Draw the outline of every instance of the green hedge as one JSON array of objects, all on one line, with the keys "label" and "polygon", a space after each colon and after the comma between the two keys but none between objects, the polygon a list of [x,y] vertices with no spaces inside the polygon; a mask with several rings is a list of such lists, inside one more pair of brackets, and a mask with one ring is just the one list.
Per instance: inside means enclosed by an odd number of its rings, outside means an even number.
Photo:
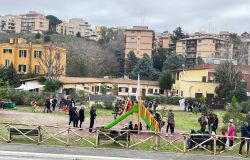
[{"label": "green hedge", "polygon": [[[153,99],[157,98],[160,104],[168,104],[175,105],[179,105],[179,100],[184,98],[180,97],[173,97],[157,96],[146,96],[142,98],[142,100],[153,101]],[[191,98],[185,98],[189,100],[189,101],[193,101],[192,102],[196,100],[197,99]],[[135,97],[135,96],[131,96],[131,98],[134,102],[136,98]]]}]

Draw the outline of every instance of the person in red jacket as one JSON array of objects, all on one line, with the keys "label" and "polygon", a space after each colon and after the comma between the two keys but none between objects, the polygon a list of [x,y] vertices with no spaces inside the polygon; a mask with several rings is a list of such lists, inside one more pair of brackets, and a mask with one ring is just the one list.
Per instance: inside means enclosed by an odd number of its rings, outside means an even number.
[{"label": "person in red jacket", "polygon": [[230,119],[229,122],[228,130],[228,134],[229,146],[232,147],[233,145],[234,138],[235,134],[235,125],[233,123],[233,119]]}]

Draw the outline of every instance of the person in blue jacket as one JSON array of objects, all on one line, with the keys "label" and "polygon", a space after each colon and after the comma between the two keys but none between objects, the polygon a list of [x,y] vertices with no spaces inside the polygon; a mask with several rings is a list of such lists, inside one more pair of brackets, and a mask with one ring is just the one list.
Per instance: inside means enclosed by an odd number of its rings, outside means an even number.
[{"label": "person in blue jacket", "polygon": [[247,154],[249,150],[249,139],[248,140],[244,138],[249,138],[250,138],[250,131],[248,129],[248,123],[246,122],[244,122],[241,126],[240,130],[241,128],[241,138],[242,136],[239,150],[239,154],[242,154],[242,148],[245,143],[247,143]]}]

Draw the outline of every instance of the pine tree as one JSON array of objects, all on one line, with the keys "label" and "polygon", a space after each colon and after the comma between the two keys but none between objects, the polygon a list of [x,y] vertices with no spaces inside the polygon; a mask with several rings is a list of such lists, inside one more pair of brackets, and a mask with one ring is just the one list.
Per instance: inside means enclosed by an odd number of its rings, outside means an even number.
[{"label": "pine tree", "polygon": [[138,72],[140,75],[140,79],[145,80],[158,80],[159,76],[158,72],[154,69],[150,60],[150,57],[146,54],[144,54],[142,60],[141,58],[135,67],[134,67],[132,71],[129,75],[130,78],[133,79],[137,79],[138,77]]},{"label": "pine tree", "polygon": [[126,69],[128,70],[126,70],[128,74],[130,74],[135,66],[137,65],[138,59],[133,51],[130,51],[128,55],[127,54],[126,65]]},{"label": "pine tree", "polygon": [[19,76],[16,71],[12,63],[11,64],[8,68],[4,69],[3,77],[4,81],[8,81],[10,86],[17,87],[20,85],[20,80]]}]

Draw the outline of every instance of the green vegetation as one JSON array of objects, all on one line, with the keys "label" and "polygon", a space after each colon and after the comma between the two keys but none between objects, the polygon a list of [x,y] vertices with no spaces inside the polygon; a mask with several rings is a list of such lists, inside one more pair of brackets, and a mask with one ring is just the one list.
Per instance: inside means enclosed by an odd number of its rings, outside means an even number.
[{"label": "green vegetation", "polygon": [[160,88],[167,91],[167,97],[168,95],[168,90],[171,90],[172,88],[173,82],[172,75],[170,71],[166,71],[162,73],[159,79],[159,84]]}]

